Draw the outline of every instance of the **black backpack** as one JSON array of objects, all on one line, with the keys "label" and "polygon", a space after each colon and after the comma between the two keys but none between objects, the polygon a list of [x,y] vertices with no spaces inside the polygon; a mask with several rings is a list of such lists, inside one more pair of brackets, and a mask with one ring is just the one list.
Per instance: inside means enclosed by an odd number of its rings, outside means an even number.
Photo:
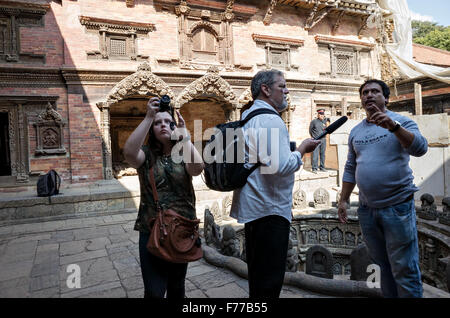
[{"label": "black backpack", "polygon": [[50,170],[49,172],[44,175],[41,175],[38,180],[37,185],[37,192],[38,196],[42,197],[55,195],[59,193],[59,189],[61,181],[61,179],[57,172],[54,170]]},{"label": "black backpack", "polygon": [[[223,138],[223,156],[220,156],[223,162],[217,162],[217,157],[214,157],[215,160],[211,163],[205,163],[205,167],[203,173],[204,177],[204,181],[208,188],[222,192],[235,190],[244,186],[247,181],[248,176],[261,165],[261,163],[257,163],[249,169],[245,168],[243,163],[238,162],[237,158],[238,154],[245,150],[237,147],[245,147],[245,143],[239,142],[237,137],[232,140],[226,140],[226,129],[241,129],[249,120],[258,115],[263,114],[272,114],[280,116],[277,112],[267,109],[259,109],[254,111],[253,111],[243,120],[225,123],[214,126],[218,130],[206,143],[205,148],[218,138]],[[226,150],[231,147],[233,147],[234,151],[234,156],[231,161],[226,159]],[[214,150],[211,155],[215,156]]]}]

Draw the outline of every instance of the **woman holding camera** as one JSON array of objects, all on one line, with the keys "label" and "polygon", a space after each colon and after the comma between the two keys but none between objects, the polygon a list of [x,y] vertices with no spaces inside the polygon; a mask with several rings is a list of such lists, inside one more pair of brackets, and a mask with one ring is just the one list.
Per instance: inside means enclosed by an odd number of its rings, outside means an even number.
[{"label": "woman holding camera", "polygon": [[[137,169],[140,183],[141,201],[134,229],[139,231],[139,247],[140,261],[144,285],[144,298],[163,298],[167,290],[167,298],[185,298],[185,279],[188,263],[171,263],[161,259],[149,253],[146,247],[150,235],[149,220],[156,217],[157,209],[153,198],[149,177],[150,168],[154,169],[154,177],[160,205],[165,209],[169,208],[189,219],[196,219],[195,200],[195,195],[192,183],[192,176],[198,176],[202,171],[204,166],[201,156],[191,142],[182,117],[177,110],[178,125],[176,125],[172,107],[160,108],[160,98],[154,97],[148,101],[146,115],[144,119],[133,132],[124,145],[124,155],[127,162],[133,167]],[[171,157],[172,148],[179,141],[172,138],[175,127],[180,128],[184,131],[182,142],[188,144],[183,146],[184,151],[188,150],[187,162],[175,163]],[[147,133],[149,134],[148,143],[143,146]]]}]

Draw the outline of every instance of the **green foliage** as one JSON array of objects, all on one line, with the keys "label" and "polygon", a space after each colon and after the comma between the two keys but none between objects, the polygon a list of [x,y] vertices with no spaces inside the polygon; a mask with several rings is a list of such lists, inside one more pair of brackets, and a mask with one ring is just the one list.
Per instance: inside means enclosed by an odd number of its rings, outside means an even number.
[{"label": "green foliage", "polygon": [[421,44],[445,50],[450,51],[450,26],[446,27],[439,25],[434,22],[412,21],[413,41],[414,43]]}]

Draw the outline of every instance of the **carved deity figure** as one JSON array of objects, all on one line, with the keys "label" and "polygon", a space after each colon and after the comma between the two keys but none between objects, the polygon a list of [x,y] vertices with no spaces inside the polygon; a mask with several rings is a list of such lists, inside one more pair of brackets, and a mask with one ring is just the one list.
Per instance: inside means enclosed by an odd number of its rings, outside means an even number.
[{"label": "carved deity figure", "polygon": [[220,248],[221,243],[221,239],[220,230],[219,226],[215,223],[213,214],[207,209],[209,208],[205,209],[204,220],[204,235],[205,241],[207,245],[217,247],[215,248]]},{"label": "carved deity figure", "polygon": [[236,236],[236,232],[232,226],[231,225],[227,225],[223,228],[222,237],[223,237],[222,241],[222,245],[221,252],[223,255],[235,257],[239,257],[240,254],[239,241]]}]

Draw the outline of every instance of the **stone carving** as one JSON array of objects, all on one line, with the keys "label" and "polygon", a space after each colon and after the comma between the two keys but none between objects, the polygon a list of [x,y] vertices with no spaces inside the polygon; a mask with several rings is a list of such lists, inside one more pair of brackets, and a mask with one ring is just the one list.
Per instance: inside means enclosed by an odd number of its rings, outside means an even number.
[{"label": "stone carving", "polygon": [[252,93],[251,95],[251,90],[252,89],[248,88],[239,96],[238,101],[238,107],[241,108],[251,102],[253,102]]},{"label": "stone carving", "polygon": [[344,267],[344,275],[351,275],[351,265],[349,264],[345,264]]},{"label": "stone carving", "polygon": [[298,189],[300,190],[295,191],[293,195],[293,209],[303,209],[307,208],[306,194],[304,190]]},{"label": "stone carving", "polygon": [[342,231],[338,228],[336,226],[331,232],[331,243],[335,245],[343,245],[343,235]]},{"label": "stone carving", "polygon": [[307,238],[306,243],[309,244],[316,244],[318,243],[317,238],[317,232],[314,230],[309,230],[307,233]]},{"label": "stone carving", "polygon": [[436,220],[438,216],[436,205],[434,204],[434,200],[433,196],[427,193],[424,193],[420,198],[421,202],[422,202],[420,210],[417,213],[418,216],[424,219],[429,220]]},{"label": "stone carving", "polygon": [[354,234],[351,232],[346,232],[345,235],[346,241],[346,245],[351,246],[355,246],[355,234]]},{"label": "stone carving", "polygon": [[362,234],[360,234],[362,233],[358,234],[357,239],[357,243],[356,244],[358,245],[363,243]]},{"label": "stone carving", "polygon": [[333,279],[333,272],[332,268],[333,260],[333,255],[329,250],[322,246],[318,245],[313,245],[315,246],[310,247],[306,253],[306,271],[305,269],[306,274],[324,278]]},{"label": "stone carving", "polygon": [[62,119],[61,115],[55,110],[54,110],[52,105],[49,101],[45,111],[39,114],[38,118],[34,125],[36,128],[36,133],[37,143],[35,153],[37,155],[47,155],[62,154],[66,153],[63,141],[63,127],[65,124]]},{"label": "stone carving", "polygon": [[342,265],[339,263],[335,263],[332,268],[332,273],[335,275],[342,275]]},{"label": "stone carving", "polygon": [[439,218],[439,223],[444,224],[450,226],[450,197],[444,197],[442,201],[442,206],[443,210]]},{"label": "stone carving", "polygon": [[232,201],[232,196],[226,196],[222,201],[222,217],[225,219],[230,219],[230,213]]},{"label": "stone carving", "polygon": [[299,261],[298,254],[298,245],[297,232],[295,228],[291,226],[290,231],[288,246],[287,257],[286,267],[286,271],[292,272],[296,272],[298,268]]},{"label": "stone carving", "polygon": [[213,66],[208,69],[206,74],[193,82],[186,87],[176,99],[174,104],[177,109],[181,108],[186,103],[196,98],[203,96],[213,96],[225,101],[230,109],[230,117],[226,120],[232,120],[233,114],[237,109],[236,97],[231,85],[219,75],[219,71],[217,67]]},{"label": "stone carving", "polygon": [[330,207],[330,196],[327,190],[323,188],[318,188],[314,193],[314,208],[326,208]]},{"label": "stone carving", "polygon": [[217,223],[218,222],[222,221],[222,215],[221,210],[217,201],[215,201],[212,206],[211,211],[211,212],[214,217]]},{"label": "stone carving", "polygon": [[319,243],[322,244],[328,244],[329,242],[329,231],[327,229],[323,228],[319,231]]},{"label": "stone carving", "polygon": [[215,223],[214,217],[213,215],[208,208],[205,209],[204,218],[204,235],[205,241],[207,245],[212,246],[216,248],[221,248],[221,237],[220,230],[219,226]]},{"label": "stone carving", "polygon": [[366,281],[370,273],[367,272],[367,269],[370,264],[372,264],[368,251],[367,247],[364,243],[357,246],[352,252],[350,256],[351,274],[350,279],[360,281]]},{"label": "stone carving", "polygon": [[232,226],[231,225],[227,225],[223,227],[222,238],[222,242],[221,253],[225,255],[235,257],[239,257],[240,253],[240,246],[239,241],[236,237],[236,232]]},{"label": "stone carving", "polygon": [[112,88],[107,98],[106,103],[96,105],[100,108],[108,108],[112,105],[133,95],[149,96],[157,96],[168,95],[173,101],[174,94],[170,87],[159,77],[151,72],[151,67],[146,61],[138,67],[137,72],[130,75],[122,80]]}]

